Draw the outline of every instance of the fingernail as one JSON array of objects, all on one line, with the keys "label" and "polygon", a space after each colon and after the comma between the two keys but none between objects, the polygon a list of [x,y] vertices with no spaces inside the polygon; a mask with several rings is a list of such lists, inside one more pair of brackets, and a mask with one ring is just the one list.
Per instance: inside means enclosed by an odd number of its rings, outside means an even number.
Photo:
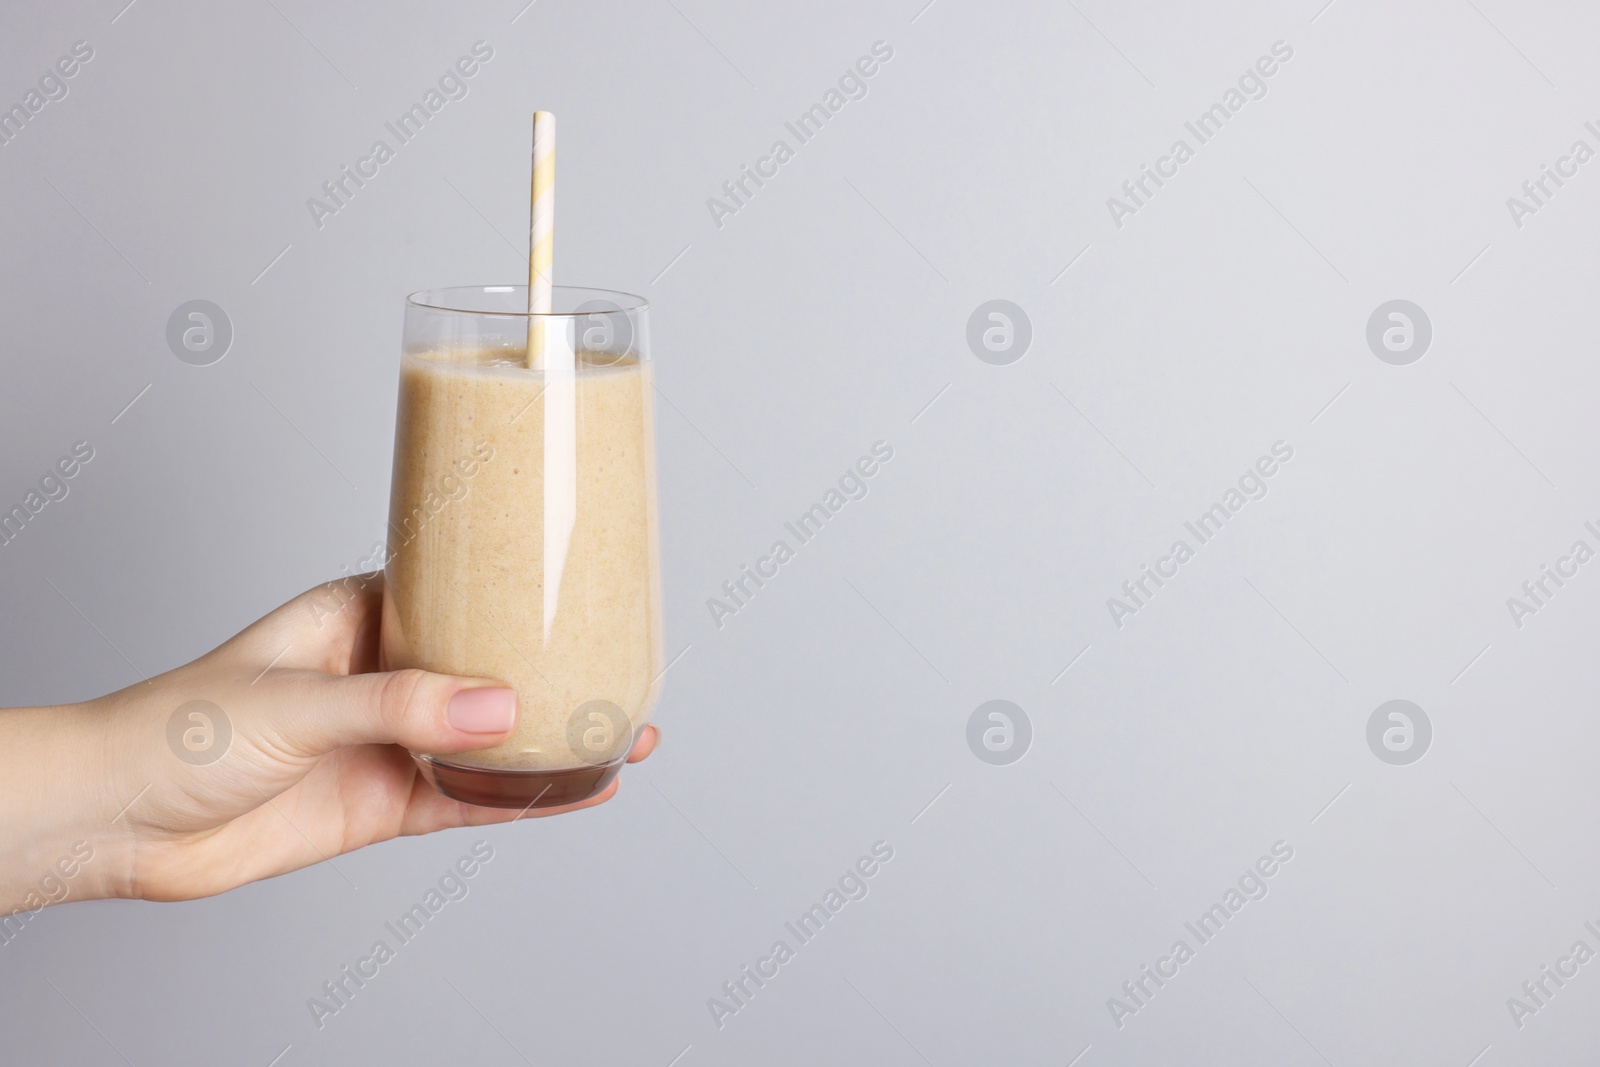
[{"label": "fingernail", "polygon": [[511,729],[516,720],[517,700],[515,690],[508,688],[473,688],[459,691],[451,698],[447,707],[447,718],[450,725],[456,729],[471,733],[503,733]]}]

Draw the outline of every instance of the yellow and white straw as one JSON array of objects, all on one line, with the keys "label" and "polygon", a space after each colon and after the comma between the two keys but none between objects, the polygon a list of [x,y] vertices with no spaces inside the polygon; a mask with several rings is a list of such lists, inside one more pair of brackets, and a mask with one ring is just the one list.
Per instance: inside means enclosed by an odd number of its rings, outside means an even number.
[{"label": "yellow and white straw", "polygon": [[528,298],[529,318],[527,363],[530,369],[542,365],[545,339],[543,327],[548,320],[537,316],[549,316],[552,311],[553,221],[554,210],[555,122],[552,112],[538,111],[533,116],[532,174]]},{"label": "yellow and white straw", "polygon": [[558,611],[562,578],[576,519],[576,360],[573,338],[568,335],[565,323],[553,318],[553,289],[552,282],[555,140],[555,121],[551,112],[537,111],[533,120],[532,178],[530,225],[528,305],[529,312],[527,366],[542,373],[544,473],[543,481],[544,637],[548,643]]}]

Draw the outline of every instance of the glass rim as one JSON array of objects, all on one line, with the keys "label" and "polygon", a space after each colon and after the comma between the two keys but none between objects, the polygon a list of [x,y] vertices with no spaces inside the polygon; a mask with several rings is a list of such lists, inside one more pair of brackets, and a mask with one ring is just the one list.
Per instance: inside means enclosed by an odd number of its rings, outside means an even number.
[{"label": "glass rim", "polygon": [[464,305],[472,302],[461,298],[466,294],[505,293],[528,289],[526,283],[513,285],[475,285],[443,287],[416,291],[406,295],[406,307],[461,314],[516,319],[542,318],[547,319],[568,319],[583,318],[601,314],[636,313],[647,311],[650,307],[648,299],[637,294],[588,286],[560,285],[551,286],[554,294],[587,294],[594,299],[604,299],[616,305],[615,309],[538,313],[525,311],[486,310]]}]

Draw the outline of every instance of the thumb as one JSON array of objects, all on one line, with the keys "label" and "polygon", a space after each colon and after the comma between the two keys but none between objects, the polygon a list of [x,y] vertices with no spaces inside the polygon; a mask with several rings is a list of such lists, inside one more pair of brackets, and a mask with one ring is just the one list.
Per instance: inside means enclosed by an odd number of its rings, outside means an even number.
[{"label": "thumb", "polygon": [[516,691],[491,680],[443,675],[416,669],[341,676],[308,673],[283,677],[284,688],[265,716],[282,747],[309,757],[347,746],[377,743],[396,743],[418,753],[452,753],[487,747],[502,741],[515,726],[519,711]]}]

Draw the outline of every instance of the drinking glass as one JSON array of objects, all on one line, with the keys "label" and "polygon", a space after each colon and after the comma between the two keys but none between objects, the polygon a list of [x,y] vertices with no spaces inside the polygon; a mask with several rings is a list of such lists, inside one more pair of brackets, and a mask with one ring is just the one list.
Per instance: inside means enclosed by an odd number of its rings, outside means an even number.
[{"label": "drinking glass", "polygon": [[[662,647],[652,379],[646,300],[626,293],[557,286],[550,314],[529,314],[526,285],[434,289],[408,296],[405,311],[380,649],[383,670],[409,668],[493,679],[517,690],[520,717],[509,739],[493,747],[453,754],[412,753],[427,779],[446,796],[478,805],[525,808],[567,805],[599,793],[613,780],[660,694]],[[530,368],[527,354],[535,334],[544,339]]]}]

